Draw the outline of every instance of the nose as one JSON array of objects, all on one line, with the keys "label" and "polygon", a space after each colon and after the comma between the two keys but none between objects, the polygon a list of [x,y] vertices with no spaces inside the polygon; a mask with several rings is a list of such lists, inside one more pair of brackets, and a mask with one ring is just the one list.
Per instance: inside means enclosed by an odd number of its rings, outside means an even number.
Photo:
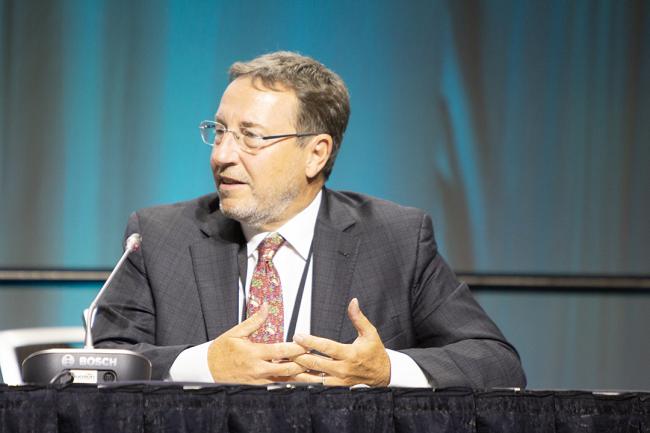
[{"label": "nose", "polygon": [[210,159],[213,166],[220,166],[237,162],[239,155],[237,151],[238,146],[234,134],[229,131],[227,131],[219,144],[214,144],[212,148]]}]

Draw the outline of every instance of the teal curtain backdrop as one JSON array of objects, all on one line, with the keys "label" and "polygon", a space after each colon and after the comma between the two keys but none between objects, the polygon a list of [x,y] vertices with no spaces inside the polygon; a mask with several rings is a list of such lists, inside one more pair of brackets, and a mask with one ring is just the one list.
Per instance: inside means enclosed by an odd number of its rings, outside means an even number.
[{"label": "teal curtain backdrop", "polygon": [[[427,210],[432,214],[442,252],[456,270],[469,272],[646,275],[650,274],[650,5],[645,1],[365,1],[33,0],[0,0],[0,268],[104,268],[112,266],[121,252],[122,233],[129,213],[141,207],[188,199],[214,190],[208,164],[209,148],[200,142],[197,123],[213,116],[227,82],[228,65],[273,50],[292,50],[313,56],[339,73],[349,86],[352,105],[351,121],[329,187],[363,192]],[[637,372],[650,356],[647,344],[625,346],[650,326],[648,296],[570,295],[481,294],[481,301],[521,350],[533,386],[637,386]],[[0,328],[38,324],[79,323],[79,313],[95,288],[80,287],[0,287]],[[626,361],[611,360],[607,354],[627,350]],[[534,341],[548,343],[541,351]],[[585,359],[596,354],[588,369]]]},{"label": "teal curtain backdrop", "polygon": [[215,1],[1,1],[0,132],[1,156],[0,265],[8,267],[106,267],[119,255],[122,231],[129,212],[144,206],[190,198],[214,190],[207,163],[209,151],[199,140],[197,124],[215,113],[231,62],[281,48],[314,56],[341,74],[350,87],[353,115],[330,186],[361,191],[426,209],[433,215],[442,249],[456,269],[481,272],[647,274],[650,255],[650,179],[646,166],[650,158],[650,30],[648,2],[574,1],[418,2],[366,1],[346,2],[288,1],[219,2]]}]

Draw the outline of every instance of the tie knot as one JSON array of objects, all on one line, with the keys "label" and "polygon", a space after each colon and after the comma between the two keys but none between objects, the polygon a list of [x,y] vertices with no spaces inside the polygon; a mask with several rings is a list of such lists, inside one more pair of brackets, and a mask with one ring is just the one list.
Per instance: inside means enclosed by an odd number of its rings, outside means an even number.
[{"label": "tie knot", "polygon": [[258,247],[259,255],[262,259],[269,261],[273,259],[273,257],[277,251],[284,242],[285,241],[283,237],[277,233],[272,233],[263,240]]}]

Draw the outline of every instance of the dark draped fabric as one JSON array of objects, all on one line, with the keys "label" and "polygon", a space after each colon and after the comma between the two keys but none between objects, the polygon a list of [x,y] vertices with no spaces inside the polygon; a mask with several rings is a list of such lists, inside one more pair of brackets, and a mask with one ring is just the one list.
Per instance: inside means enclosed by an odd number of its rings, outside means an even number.
[{"label": "dark draped fabric", "polygon": [[460,389],[433,392],[425,389],[385,389],[305,388],[269,390],[262,387],[240,386],[218,386],[185,389],[178,385],[134,385],[98,388],[90,385],[74,385],[69,387],[0,387],[0,433],[29,432],[53,433],[74,432],[175,432],[325,432],[329,433],[364,432],[441,432],[466,433],[517,432],[586,432],[629,433],[650,432],[650,393],[628,393],[606,395],[575,391],[476,391]]}]

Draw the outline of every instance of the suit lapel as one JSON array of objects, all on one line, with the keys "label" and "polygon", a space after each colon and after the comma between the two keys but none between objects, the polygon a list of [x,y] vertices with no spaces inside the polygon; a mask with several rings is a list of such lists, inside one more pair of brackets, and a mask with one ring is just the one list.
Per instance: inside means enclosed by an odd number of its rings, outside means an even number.
[{"label": "suit lapel", "polygon": [[191,245],[190,249],[195,276],[208,339],[212,340],[238,323],[239,269],[237,257],[241,246],[245,246],[244,238],[239,223],[224,217],[220,212],[210,214],[210,219],[202,225],[201,229],[208,237],[200,240]]},{"label": "suit lapel", "polygon": [[[322,202],[314,233],[313,272],[311,318],[311,334],[339,341],[343,324],[347,317],[347,307],[350,301],[350,287],[356,264],[360,240],[354,232],[356,220],[350,212],[333,194],[324,188]],[[240,224],[213,210],[199,217],[201,231],[208,236],[190,245],[190,252],[208,339],[212,340],[238,323],[238,306],[240,267],[238,258],[246,244]]]},{"label": "suit lapel", "polygon": [[350,301],[350,286],[356,263],[360,239],[352,232],[356,221],[349,211],[328,190],[324,189],[323,200],[316,225],[314,237],[314,252],[311,321],[311,334],[339,341],[343,324],[347,317],[347,307]]}]

